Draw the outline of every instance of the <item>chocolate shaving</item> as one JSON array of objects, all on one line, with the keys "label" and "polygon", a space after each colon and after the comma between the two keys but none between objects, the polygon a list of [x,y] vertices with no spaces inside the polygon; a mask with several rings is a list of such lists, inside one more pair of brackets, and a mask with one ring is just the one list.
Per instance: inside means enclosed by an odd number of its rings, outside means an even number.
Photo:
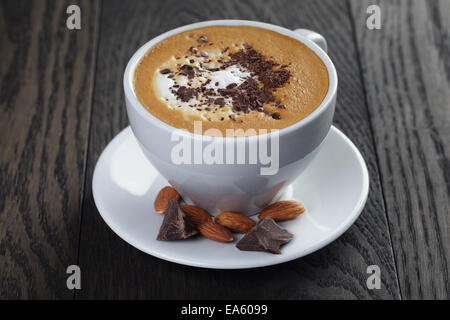
[{"label": "chocolate shaving", "polygon": [[285,68],[289,67],[292,63],[293,62],[289,62],[289,64],[285,64],[280,66],[280,68]]},{"label": "chocolate shaving", "polygon": [[258,76],[259,80],[263,83],[265,87],[272,88],[279,88],[283,86],[289,79],[290,77],[290,73],[288,70],[284,69],[279,69],[281,70],[268,70],[264,71]]},{"label": "chocolate shaving", "polygon": [[172,73],[172,71],[170,69],[166,68],[161,70],[160,71],[161,74],[165,74]]},{"label": "chocolate shaving", "polygon": [[264,112],[267,115],[275,119],[279,119],[279,114],[274,116],[261,107],[265,104],[274,101],[274,90],[281,87],[290,79],[290,72],[285,69],[273,70],[278,64],[271,60],[266,58],[258,51],[246,44],[243,44],[244,49],[238,51],[230,54],[230,60],[224,62],[220,69],[225,69],[232,65],[239,65],[251,72],[253,76],[257,76],[259,81],[264,85],[260,86],[254,78],[248,78],[245,82],[238,86],[235,84],[231,84],[224,89],[219,89],[219,93],[223,96],[232,98],[234,111],[241,111],[245,113],[252,111]]},{"label": "chocolate shaving", "polygon": [[[285,68],[289,65],[281,65],[266,57],[249,45],[244,43],[238,51],[226,53],[229,59],[218,59],[219,67],[205,68],[203,64],[208,56],[206,52],[200,52],[193,46],[189,48],[189,52],[199,58],[200,64],[194,67],[190,65],[186,64],[178,66],[178,73],[186,76],[189,80],[186,86],[181,86],[175,91],[175,85],[171,88],[173,93],[183,102],[187,102],[194,97],[200,97],[201,106],[206,107],[214,104],[220,107],[225,106],[226,100],[231,100],[231,106],[233,111],[237,113],[248,113],[252,111],[260,112],[273,119],[278,120],[282,118],[278,112],[270,112],[264,108],[265,104],[272,103],[272,106],[282,109],[287,108],[276,101],[274,96],[276,89],[284,86],[289,80],[291,75],[290,71]],[[239,85],[236,83],[232,83],[223,88],[215,89],[206,87],[211,81],[210,79],[197,88],[190,88],[193,82],[191,80],[196,76],[200,76],[204,75],[205,69],[212,72],[226,69],[231,66],[237,66],[242,70],[250,72],[250,77],[247,77],[244,82]],[[193,59],[189,59],[190,64],[196,61]],[[214,84],[217,88],[220,82],[215,82]],[[230,119],[236,121],[235,114]],[[198,110],[199,106],[190,106]],[[221,52],[228,52],[228,47]]]},{"label": "chocolate shaving", "polygon": [[194,78],[195,75],[195,71],[193,67],[185,64],[180,68],[180,72],[188,77],[188,79],[190,79]]},{"label": "chocolate shaving", "polygon": [[181,86],[178,90],[173,93],[183,102],[188,102],[192,97],[197,96],[198,92],[194,89],[192,88],[188,88],[184,86]]},{"label": "chocolate shaving", "polygon": [[279,113],[274,113],[270,116],[272,116],[272,118],[277,120],[281,119],[281,117]]},{"label": "chocolate shaving", "polygon": [[225,101],[224,98],[218,98],[214,100],[214,103],[220,106],[224,106],[225,105]]},{"label": "chocolate shaving", "polygon": [[273,106],[280,109],[286,109],[286,106],[278,103],[275,103],[271,105]]},{"label": "chocolate shaving", "polygon": [[206,36],[203,35],[201,36],[197,39],[197,42],[202,43],[208,43],[208,41],[206,37]]}]

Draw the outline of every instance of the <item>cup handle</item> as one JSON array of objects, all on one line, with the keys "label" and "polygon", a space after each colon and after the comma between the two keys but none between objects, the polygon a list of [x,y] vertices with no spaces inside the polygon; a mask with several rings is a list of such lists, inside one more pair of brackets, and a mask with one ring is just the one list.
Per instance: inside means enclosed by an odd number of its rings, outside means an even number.
[{"label": "cup handle", "polygon": [[325,38],[320,34],[316,32],[307,29],[303,29],[301,28],[299,29],[295,29],[294,32],[298,33],[298,34],[307,38],[312,41],[316,44],[322,49],[326,52],[327,52],[327,42]]}]

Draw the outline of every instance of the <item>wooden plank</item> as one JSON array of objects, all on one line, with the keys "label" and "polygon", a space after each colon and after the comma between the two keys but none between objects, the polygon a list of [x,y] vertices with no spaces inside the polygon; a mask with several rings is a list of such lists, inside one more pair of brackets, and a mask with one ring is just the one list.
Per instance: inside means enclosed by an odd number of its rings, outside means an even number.
[{"label": "wooden plank", "polygon": [[[66,288],[66,267],[77,262],[77,256],[81,209],[81,198],[83,186],[91,96],[95,59],[98,16],[98,2],[87,1],[2,1],[0,9],[0,121],[0,180],[2,184],[0,191],[0,298],[73,298],[73,292]],[[78,4],[82,11],[82,29],[78,31],[66,29],[66,7],[71,4]]]},{"label": "wooden plank", "polygon": [[[76,296],[82,298],[263,298],[284,299],[321,298],[371,299],[376,298],[400,298],[396,276],[372,139],[357,60],[347,3],[332,1],[265,1],[263,6],[259,1],[246,1],[238,0],[217,2],[188,0],[181,2],[169,0],[161,2],[136,1],[132,7],[120,1],[109,1],[104,4],[101,21],[101,37],[95,89],[87,172],[88,180],[85,192],[86,200],[83,210],[83,222],[81,235],[80,264],[83,271],[83,289]],[[127,61],[138,47],[153,37],[167,30],[196,21],[220,18],[238,18],[265,21],[291,28],[305,27],[322,32],[329,40],[330,55],[336,64],[340,78],[340,83],[336,122],[360,148],[368,164],[371,177],[370,197],[362,215],[355,225],[337,241],[320,251],[303,258],[278,266],[249,270],[226,271],[202,269],[183,266],[163,261],[140,252],[124,242],[109,229],[99,215],[92,200],[91,177],[97,158],[110,139],[128,124],[125,112],[122,88],[122,76]],[[382,290],[368,290],[366,286],[366,267],[373,264],[381,267]]]},{"label": "wooden plank", "polygon": [[[374,133],[394,250],[398,270],[402,296],[408,299],[450,299],[449,281],[450,251],[449,224],[450,200],[450,43],[450,2],[445,1],[398,1],[392,2],[352,1],[352,10],[369,106]],[[381,30],[366,29],[366,7],[376,2],[381,10]]]}]

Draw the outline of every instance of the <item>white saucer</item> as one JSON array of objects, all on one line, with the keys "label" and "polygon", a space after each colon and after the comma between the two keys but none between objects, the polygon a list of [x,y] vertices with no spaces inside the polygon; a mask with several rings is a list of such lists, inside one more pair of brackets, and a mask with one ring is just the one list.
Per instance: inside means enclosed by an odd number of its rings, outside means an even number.
[{"label": "white saucer", "polygon": [[336,239],[348,229],[358,217],[364,206],[368,195],[369,183],[367,167],[359,151],[349,139],[338,129],[332,127],[313,163],[305,171],[289,188],[284,198],[299,200],[306,205],[307,211],[297,219],[280,223],[285,228],[295,235],[293,240],[281,248],[282,254],[278,255],[262,252],[239,251],[234,245],[242,235],[236,234],[236,240],[232,243],[219,243],[200,236],[180,241],[157,241],[156,237],[164,216],[154,211],[153,204],[156,195],[160,189],[168,184],[151,165],[140,150],[131,129],[127,127],[110,142],[101,155],[96,165],[93,178],[93,194],[96,205],[101,215],[110,228],[125,241],[142,251],[159,258],[186,265],[209,268],[226,269],[254,268],[277,264],[299,258],[320,249]]}]

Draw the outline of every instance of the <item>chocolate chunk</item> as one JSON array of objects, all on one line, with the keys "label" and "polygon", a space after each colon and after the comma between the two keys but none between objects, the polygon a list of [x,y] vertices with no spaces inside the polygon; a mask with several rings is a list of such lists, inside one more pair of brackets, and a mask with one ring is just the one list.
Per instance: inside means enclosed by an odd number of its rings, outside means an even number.
[{"label": "chocolate chunk", "polygon": [[203,35],[201,36],[197,39],[197,42],[202,43],[208,43],[208,41],[206,37],[206,36]]},{"label": "chocolate chunk", "polygon": [[[243,48],[236,52],[229,54],[230,59],[222,63],[221,69],[225,69],[230,66],[235,65],[239,65],[250,72],[253,76],[238,86],[231,85],[224,89],[220,89],[219,94],[226,97],[231,97],[236,110],[240,110],[247,113],[253,110],[263,112],[261,108],[264,104],[275,100],[274,95],[274,90],[281,87],[290,79],[290,72],[285,69],[280,69],[276,70],[273,68],[279,65],[277,63],[265,57],[258,51],[246,44],[243,44]],[[263,85],[261,87],[254,77],[256,77]],[[273,115],[266,113],[267,117]],[[237,89],[232,91],[229,89]]]},{"label": "chocolate chunk", "polygon": [[271,105],[275,107],[277,108],[284,109],[286,109],[286,106],[278,103],[274,103],[274,104]]},{"label": "chocolate chunk", "polygon": [[270,70],[265,71],[259,76],[259,80],[267,87],[272,88],[279,88],[283,86],[289,79],[290,77],[290,73],[288,70],[284,69],[274,71]]},{"label": "chocolate chunk", "polygon": [[195,71],[193,67],[189,65],[183,65],[180,69],[181,73],[185,75],[190,79],[194,78],[195,74]]},{"label": "chocolate chunk", "polygon": [[191,98],[197,95],[197,94],[196,90],[192,88],[188,88],[184,86],[181,86],[175,93],[175,94],[177,97],[178,98],[184,102],[188,102]]},{"label": "chocolate chunk", "polygon": [[[268,117],[275,119],[280,119],[279,113],[271,113],[264,108],[264,105],[275,102],[275,91],[289,81],[291,75],[289,70],[285,69],[287,65],[280,67],[278,63],[266,57],[256,50],[247,44],[243,44],[239,50],[234,52],[230,52],[227,47],[223,52],[229,59],[218,59],[219,66],[211,68],[201,63],[200,67],[187,65],[178,65],[179,73],[188,76],[187,88],[182,87],[175,93],[178,98],[185,102],[189,101],[194,96],[201,99],[202,103],[211,104],[210,98],[214,99],[214,103],[221,107],[225,105],[225,99],[230,99],[234,112],[245,113],[249,113],[252,111],[262,112]],[[237,66],[242,70],[250,73],[250,76],[245,79],[239,86],[237,83],[232,83],[223,88],[213,89],[206,86],[212,81],[210,80],[204,83],[197,88],[189,88],[192,84],[192,79],[196,76],[201,76],[206,71],[214,72],[228,68],[231,66]],[[198,51],[196,47],[190,47],[189,51],[196,56],[208,57],[207,53]],[[287,107],[277,103],[272,105],[283,109]],[[214,84],[217,88],[220,84],[214,80]],[[233,120],[237,120],[235,118],[229,117]]]},{"label": "chocolate chunk", "polygon": [[223,96],[231,96],[235,94],[240,93],[236,90],[232,89],[219,89],[218,92]]},{"label": "chocolate chunk", "polygon": [[277,120],[281,119],[281,117],[279,113],[272,113],[272,118]]},{"label": "chocolate chunk", "polygon": [[289,242],[293,237],[291,233],[280,227],[271,217],[267,217],[258,222],[256,226],[249,230],[245,235],[236,245],[237,248],[244,251],[264,251],[276,254],[281,254],[280,247],[282,245]]},{"label": "chocolate chunk", "polygon": [[190,53],[195,54],[197,53],[197,49],[195,47],[191,46],[188,50]]},{"label": "chocolate chunk", "polygon": [[159,71],[161,72],[159,73],[163,74],[167,74],[172,72],[170,69],[166,68]]},{"label": "chocolate chunk", "polygon": [[214,103],[220,106],[224,106],[225,105],[225,101],[224,98],[219,98],[215,99]]},{"label": "chocolate chunk", "polygon": [[197,229],[196,229],[194,224],[187,218],[176,200],[169,200],[166,211],[162,225],[161,225],[157,240],[174,240],[185,239],[189,237],[198,233]]}]

